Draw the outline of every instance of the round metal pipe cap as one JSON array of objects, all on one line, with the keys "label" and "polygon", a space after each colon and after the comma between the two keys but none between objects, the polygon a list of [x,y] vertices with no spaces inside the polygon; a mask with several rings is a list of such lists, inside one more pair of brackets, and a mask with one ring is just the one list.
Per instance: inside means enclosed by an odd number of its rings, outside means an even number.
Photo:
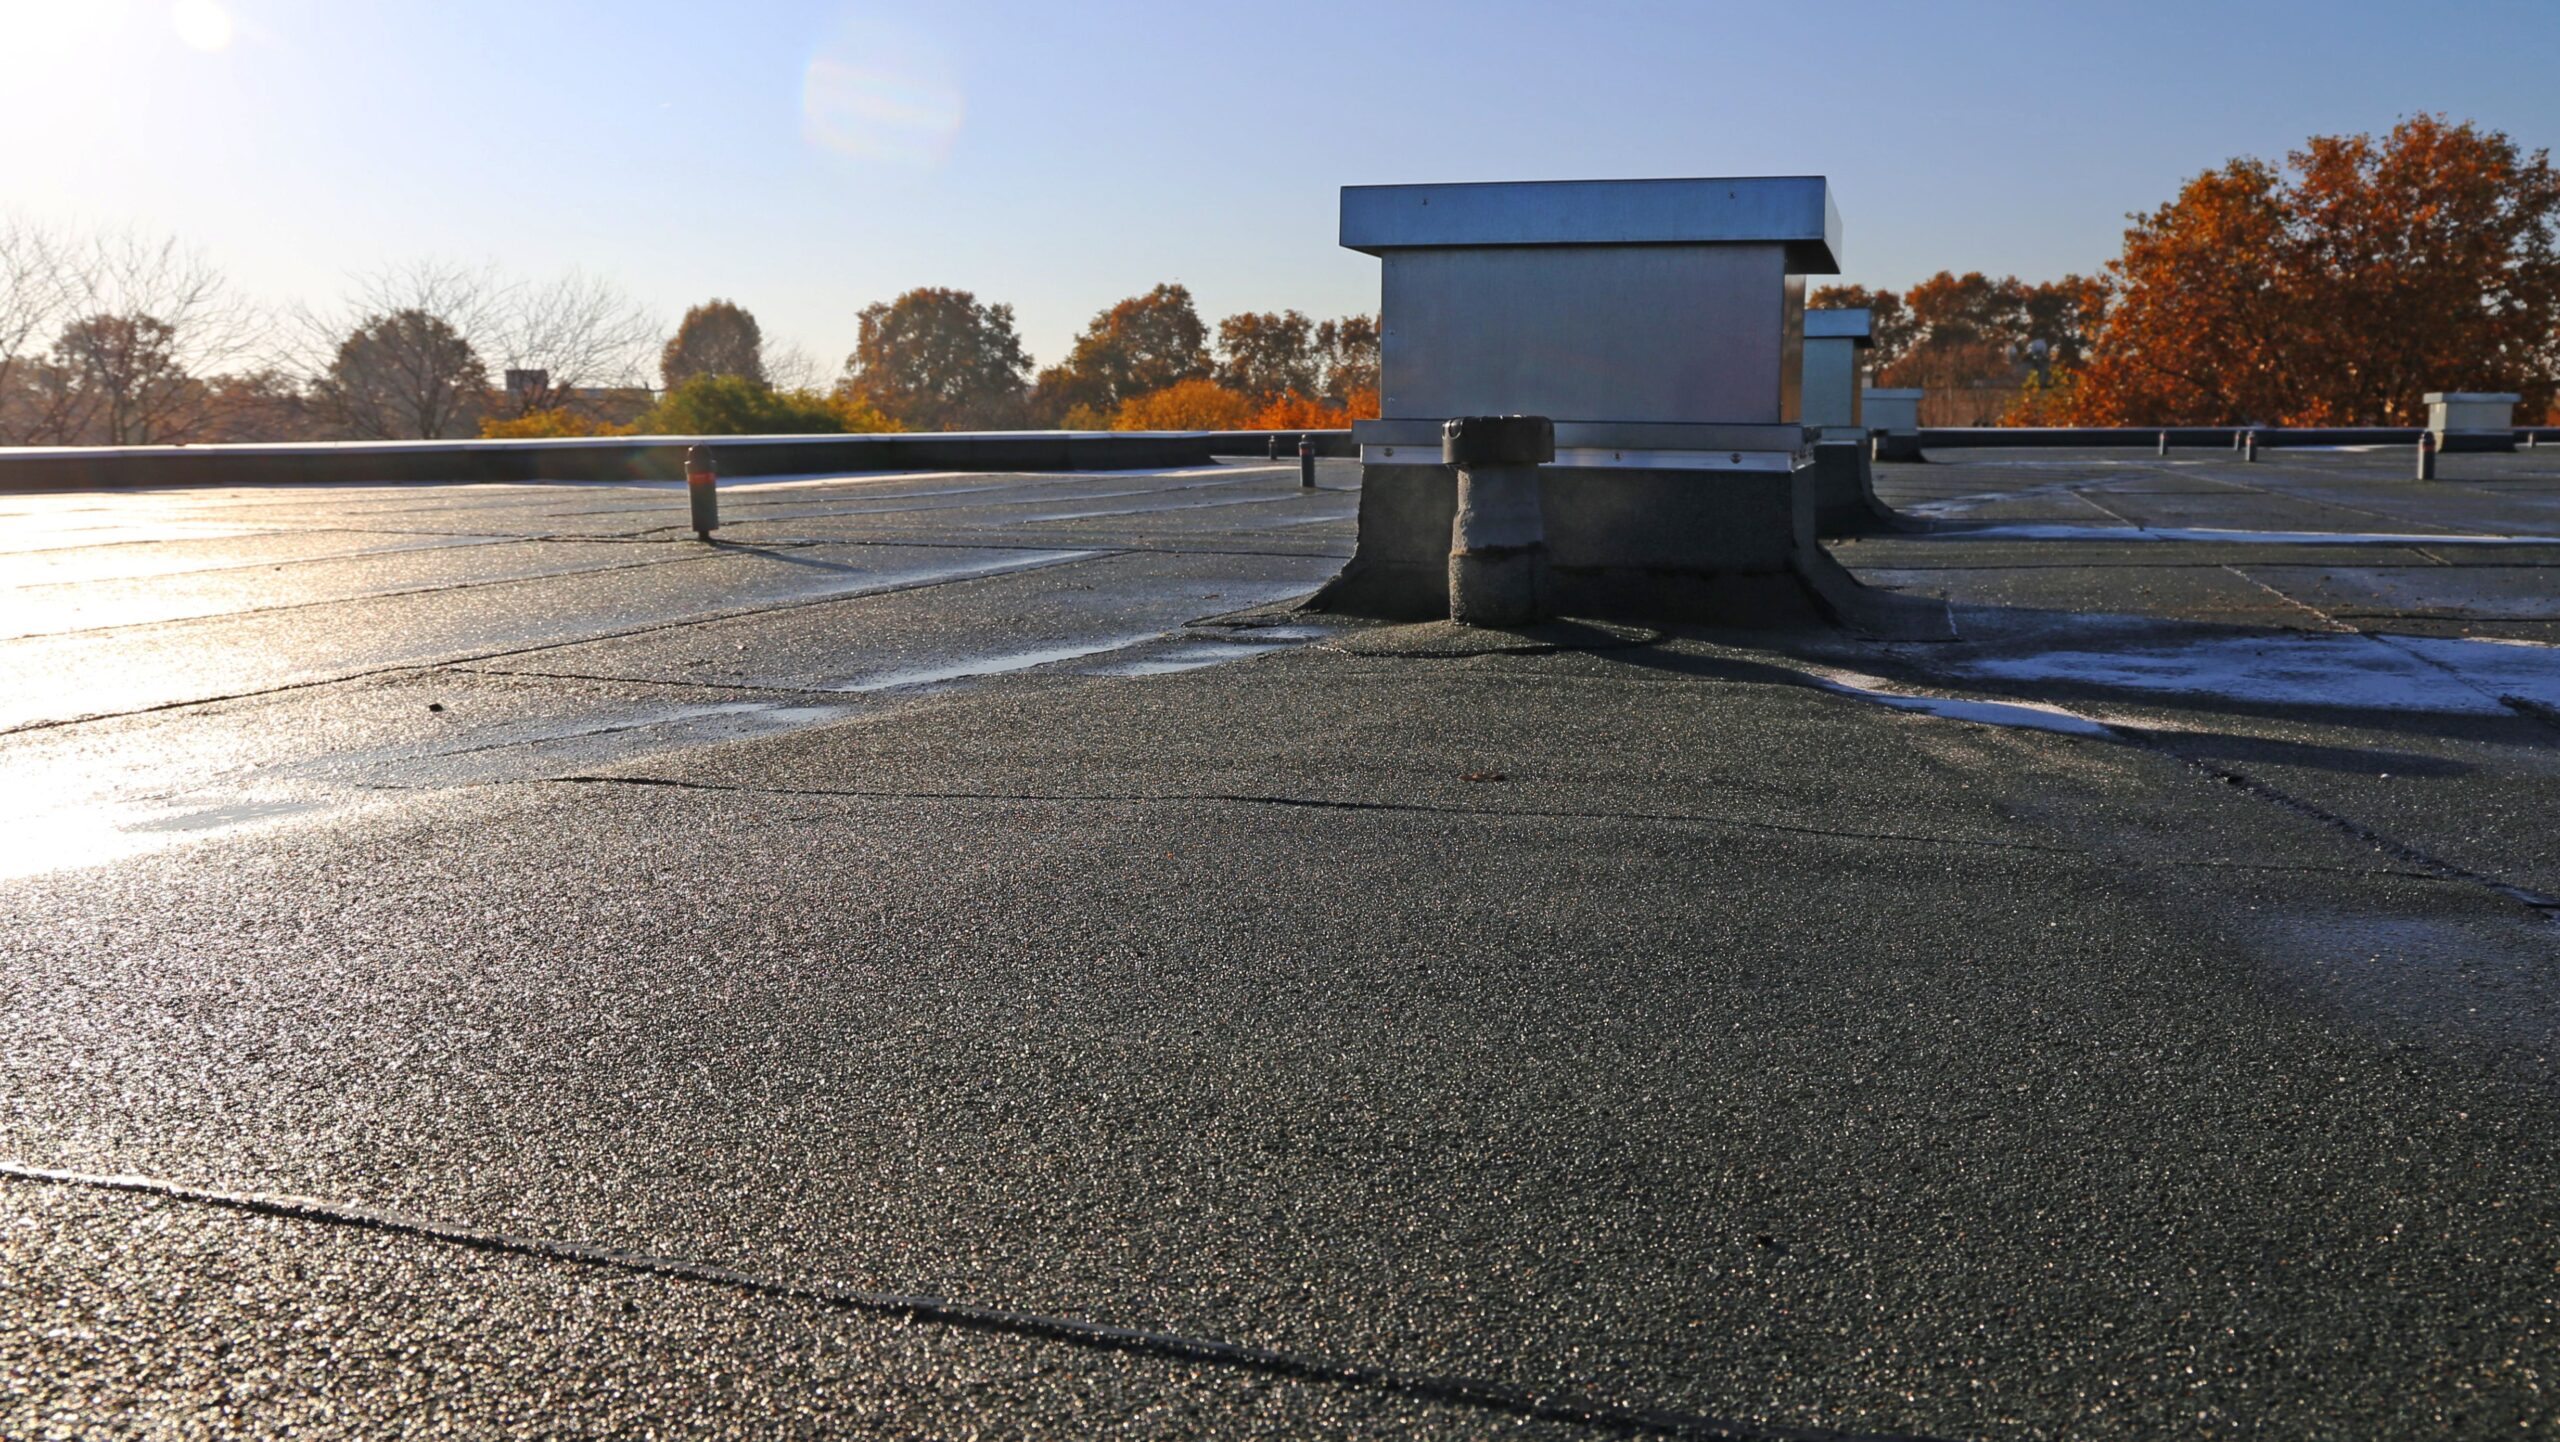
[{"label": "round metal pipe cap", "polygon": [[1447,420],[1443,428],[1443,462],[1458,467],[1538,465],[1554,460],[1555,451],[1553,420],[1544,416],[1510,415],[1461,417]]}]

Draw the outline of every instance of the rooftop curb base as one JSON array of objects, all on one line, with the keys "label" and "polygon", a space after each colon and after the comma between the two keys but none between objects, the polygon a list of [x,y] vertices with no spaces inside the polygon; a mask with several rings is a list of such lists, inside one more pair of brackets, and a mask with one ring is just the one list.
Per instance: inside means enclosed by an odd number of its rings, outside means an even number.
[{"label": "rooftop curb base", "polygon": [[1853,442],[1821,442],[1812,447],[1811,480],[1814,489],[1816,534],[1823,538],[1900,533],[1927,529],[1899,514],[1877,496],[1866,445]]},{"label": "rooftop curb base", "polygon": [[[1548,466],[1540,471],[1552,593],[1558,614],[1610,621],[1687,622],[1770,630],[1842,626],[1883,640],[1951,639],[1955,632],[1944,602],[1871,590],[1848,573],[1816,543],[1810,471],[1724,472]],[[1308,611],[1404,622],[1445,620],[1449,613],[1448,556],[1457,503],[1455,469],[1441,465],[1370,463],[1363,470],[1357,549],[1342,571],[1303,604]]]}]

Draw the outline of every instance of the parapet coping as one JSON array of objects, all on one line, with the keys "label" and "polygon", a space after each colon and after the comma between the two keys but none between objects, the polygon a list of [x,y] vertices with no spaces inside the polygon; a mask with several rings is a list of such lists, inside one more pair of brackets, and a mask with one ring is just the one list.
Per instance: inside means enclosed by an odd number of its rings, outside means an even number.
[{"label": "parapet coping", "polygon": [[1379,255],[1395,250],[1447,248],[1732,244],[1784,245],[1791,274],[1838,274],[1841,222],[1825,176],[1790,176],[1380,185],[1342,187],[1339,243],[1346,248]]},{"label": "parapet coping", "polygon": [[1803,336],[1807,339],[1849,339],[1858,342],[1860,349],[1871,348],[1873,344],[1871,312],[1866,307],[1809,309],[1803,312]]}]

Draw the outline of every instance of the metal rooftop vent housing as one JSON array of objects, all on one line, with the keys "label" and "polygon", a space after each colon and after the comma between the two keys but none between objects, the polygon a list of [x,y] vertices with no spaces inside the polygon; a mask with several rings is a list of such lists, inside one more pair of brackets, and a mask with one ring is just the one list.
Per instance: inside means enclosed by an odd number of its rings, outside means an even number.
[{"label": "metal rooftop vent housing", "polygon": [[1445,572],[1456,479],[1439,461],[1440,426],[1453,417],[1526,414],[1554,421],[1555,459],[1540,472],[1556,604],[1568,614],[1685,614],[1724,609],[1739,580],[1821,574],[1856,589],[1814,544],[1801,415],[1804,275],[1838,273],[1840,218],[1822,176],[1349,186],[1341,192],[1340,244],[1381,258],[1381,418],[1353,427],[1364,469],[1359,549],[1316,605],[1388,616],[1447,615]]},{"label": "metal rooftop vent housing", "polygon": [[[1459,414],[1544,414],[1559,423],[1560,464],[1584,449],[1626,449],[1581,428],[1649,424],[1777,427],[1795,422],[1803,274],[1836,274],[1839,220],[1823,178],[1792,177],[1346,187],[1342,194],[1341,244],[1382,258],[1381,417],[1431,423]],[[1693,448],[1794,451],[1792,438],[1740,434]]]},{"label": "metal rooftop vent housing", "polygon": [[1866,308],[1808,309],[1803,316],[1803,363],[1802,422],[1816,431],[1855,430],[1861,434],[1843,439],[1863,439],[1861,353],[1873,347],[1871,315]]},{"label": "metal rooftop vent housing", "polygon": [[2516,393],[2440,392],[2426,394],[2423,399],[2428,411],[2427,429],[2433,433],[2439,451],[2511,451],[2516,447],[2512,413],[2522,397]]},{"label": "metal rooftop vent housing", "polygon": [[1866,423],[1862,413],[1863,352],[1873,347],[1871,312],[1864,308],[1808,309],[1804,314],[1802,421],[1814,442],[1812,464],[1817,534],[1826,538],[1899,528],[1902,522],[1875,494]]}]

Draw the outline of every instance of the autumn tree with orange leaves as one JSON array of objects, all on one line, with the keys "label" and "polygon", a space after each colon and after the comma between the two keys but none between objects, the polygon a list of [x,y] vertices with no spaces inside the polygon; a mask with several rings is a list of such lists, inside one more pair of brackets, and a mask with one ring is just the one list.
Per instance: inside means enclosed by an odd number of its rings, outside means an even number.
[{"label": "autumn tree with orange leaves", "polygon": [[1816,289],[1807,303],[1814,308],[1864,308],[1870,312],[1874,344],[1867,360],[1877,385],[1926,389],[1946,423],[2042,421],[2023,412],[2021,398],[2034,395],[2083,359],[2105,305],[2106,289],[2102,281],[2072,274],[2051,283],[1942,271],[1902,292],[1851,285],[1828,285]]},{"label": "autumn tree with orange leaves", "polygon": [[2244,158],[2191,179],[2173,202],[2133,219],[2122,255],[2107,266],[2114,298],[2084,365],[2067,375],[2059,412],[2075,424],[2118,425],[2263,423],[2285,425],[2415,424],[2426,391],[2518,391],[2526,417],[2549,411],[2560,360],[2560,185],[2546,151],[2524,152],[2505,134],[2422,115],[2402,122],[2386,136],[2316,137],[2278,167]]},{"label": "autumn tree with orange leaves", "polygon": [[1121,401],[1112,419],[1111,429],[1131,431],[1221,431],[1245,429],[1256,407],[1253,399],[1206,378],[1193,378]]}]

